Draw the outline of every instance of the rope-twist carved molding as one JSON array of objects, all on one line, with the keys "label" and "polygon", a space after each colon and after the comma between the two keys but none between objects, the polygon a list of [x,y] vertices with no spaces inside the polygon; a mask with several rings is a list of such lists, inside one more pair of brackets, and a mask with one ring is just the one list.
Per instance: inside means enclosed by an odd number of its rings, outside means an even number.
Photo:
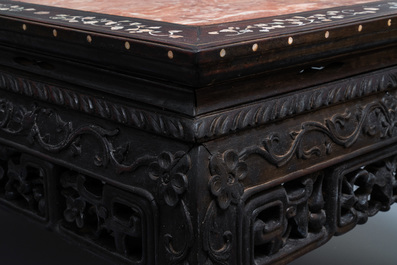
[{"label": "rope-twist carved molding", "polygon": [[390,69],[376,72],[370,75],[364,75],[328,84],[318,88],[303,90],[299,92],[258,102],[254,104],[246,105],[233,109],[194,118],[188,118],[170,113],[144,109],[125,105],[101,98],[57,86],[31,80],[8,73],[0,72],[0,89],[13,92],[103,118],[143,130],[174,138],[192,141],[217,137],[246,129],[260,126],[274,121],[283,119],[311,111],[363,97],[379,92],[386,91],[397,87],[397,69]]},{"label": "rope-twist carved molding", "polygon": [[189,121],[186,119],[175,117],[157,112],[132,107],[120,104],[98,97],[78,92],[57,86],[31,80],[11,74],[0,72],[0,89],[10,91],[27,96],[89,114],[94,115],[136,128],[176,138],[192,138],[188,131]]},{"label": "rope-twist carved molding", "polygon": [[362,97],[378,92],[397,87],[397,69],[389,71],[382,71],[372,74],[333,83],[314,90],[308,90],[300,92],[295,92],[289,95],[264,101],[233,110],[223,112],[219,114],[211,115],[201,118],[197,124],[196,136],[199,138],[218,136],[245,129],[260,126],[267,123],[321,108]]}]

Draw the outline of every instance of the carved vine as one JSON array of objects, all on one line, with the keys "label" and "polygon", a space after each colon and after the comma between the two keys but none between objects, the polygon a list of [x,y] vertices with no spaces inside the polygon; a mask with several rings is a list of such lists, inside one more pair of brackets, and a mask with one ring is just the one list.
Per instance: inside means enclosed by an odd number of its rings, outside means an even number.
[{"label": "carved vine", "polygon": [[157,113],[112,102],[105,99],[55,86],[22,78],[11,74],[0,72],[0,88],[6,90],[32,97],[58,105],[97,116],[124,124],[136,128],[150,131],[159,134],[170,136],[176,138],[187,138],[191,137],[188,132],[187,127],[187,120]]},{"label": "carved vine", "polygon": [[194,235],[192,222],[190,217],[190,213],[184,200],[181,200],[180,205],[181,205],[180,209],[182,214],[180,215],[183,219],[184,225],[179,227],[182,232],[184,237],[182,247],[179,249],[176,248],[174,244],[177,241],[174,236],[170,233],[166,233],[164,236],[164,241],[166,250],[170,257],[171,263],[177,265],[181,264],[185,265],[189,265],[187,258],[189,251],[192,246],[194,238],[193,233]]},{"label": "carved vine", "polygon": [[204,222],[203,235],[203,246],[208,255],[206,265],[218,264],[227,265],[232,253],[233,232],[235,225],[231,220],[236,212],[236,207],[240,202],[241,197],[244,191],[244,187],[242,183],[247,174],[247,167],[246,163],[240,160],[238,154],[231,149],[221,154],[211,157],[209,164],[211,176],[209,183],[209,188],[214,199],[208,207]]},{"label": "carved vine", "polygon": [[295,92],[288,96],[273,99],[244,107],[240,109],[227,111],[220,114],[201,118],[197,124],[196,136],[200,138],[205,137],[213,137],[248,128],[262,125],[272,121],[303,113],[309,111],[354,99],[392,88],[397,87],[397,71],[391,71],[389,72],[379,72],[369,76],[364,76],[356,79],[343,81],[326,86],[314,91]]},{"label": "carved vine", "polygon": [[200,117],[195,121],[189,121],[188,119],[123,105],[86,94],[79,93],[67,89],[30,80],[11,74],[0,72],[0,88],[6,90],[45,101],[121,123],[136,128],[176,138],[191,140],[195,138],[214,137],[240,130],[265,124],[269,122],[310,111],[323,107],[343,102],[392,88],[397,87],[397,72],[390,70],[376,73],[366,76],[339,82],[323,87],[316,91],[305,91],[259,103],[212,115]]},{"label": "carved vine", "polygon": [[[381,101],[368,104],[362,108],[358,108],[356,113],[346,112],[342,114],[336,114],[322,123],[318,122],[304,122],[300,130],[289,132],[290,140],[281,138],[275,133],[271,133],[263,142],[263,146],[250,146],[245,148],[239,153],[233,150],[229,150],[213,155],[210,160],[209,167],[210,172],[209,189],[214,198],[207,210],[203,226],[204,249],[208,254],[207,264],[226,264],[231,256],[234,224],[224,217],[232,214],[241,202],[241,198],[244,192],[244,187],[242,182],[246,177],[248,170],[246,160],[252,155],[260,156],[272,164],[279,166],[285,165],[295,156],[299,159],[308,159],[314,155],[319,156],[332,153],[332,145],[336,144],[345,147],[350,147],[364,134],[370,137],[377,136],[381,139],[396,136],[397,118],[397,99],[387,93]],[[293,203],[288,209],[287,219],[292,219],[297,226],[294,235],[307,236],[308,222],[313,229],[319,231],[325,222],[325,213],[322,209],[323,202],[322,193],[322,176],[317,182],[317,177],[305,179],[302,183],[307,189],[305,193],[308,197],[301,202],[307,201],[310,196],[312,205]],[[286,240],[289,236],[290,231],[284,230],[280,235],[279,242],[270,248],[275,250],[267,255],[275,253],[286,244]],[[223,243],[219,243],[214,247],[215,238],[211,237],[211,231],[218,229],[218,233],[224,233],[216,238],[223,238]],[[322,135],[326,140],[321,143],[311,140],[312,132]],[[293,192],[287,195],[290,202],[302,200],[293,197],[297,194],[305,194],[301,192]],[[290,144],[286,151],[280,151],[288,140]],[[216,223],[225,218],[222,227]],[[306,215],[309,208],[311,212],[309,221]],[[312,190],[316,188],[316,194],[313,194]],[[313,182],[320,183],[313,186]],[[289,185],[284,185],[285,190]],[[290,193],[294,189],[288,189]]]},{"label": "carved vine", "polygon": [[[184,221],[184,245],[178,250],[174,245],[174,236],[170,233],[164,234],[165,247],[174,265],[185,259],[191,246],[193,238],[193,229],[189,211],[183,199],[188,187],[188,179],[187,174],[191,167],[191,160],[189,155],[182,151],[174,153],[164,152],[157,156],[142,156],[127,164],[128,149],[130,148],[128,143],[121,146],[114,147],[112,139],[119,134],[119,130],[107,130],[99,126],[91,124],[85,125],[75,128],[72,122],[65,122],[58,113],[51,109],[40,108],[34,105],[29,109],[5,99],[0,99],[0,130],[9,134],[27,136],[31,144],[37,144],[45,150],[51,153],[69,152],[73,156],[81,156],[84,147],[81,140],[82,136],[90,136],[94,138],[101,152],[92,154],[94,165],[98,167],[107,167],[110,163],[118,173],[133,172],[139,167],[144,166],[148,168],[148,175],[151,180],[156,182],[156,189],[157,203],[161,204],[165,203],[169,211],[174,211],[176,216],[181,216]],[[84,226],[84,213],[86,209],[86,203],[78,197],[66,197],[67,206],[65,217],[68,222],[75,222],[79,228]]]},{"label": "carved vine", "polygon": [[232,210],[229,208],[226,212],[217,207],[215,201],[212,201],[208,208],[203,224],[203,233],[202,231],[203,239],[203,249],[209,255],[204,265],[211,265],[215,264],[220,265],[225,265],[229,264],[229,260],[231,256],[232,252],[232,244],[234,239],[233,236],[233,224],[230,223],[236,211]]},{"label": "carved vine", "polygon": [[[31,144],[37,143],[45,150],[52,153],[58,153],[62,151],[68,151],[74,156],[82,156],[81,136],[91,136],[95,138],[98,145],[102,150],[101,153],[93,155],[93,163],[99,167],[101,166],[106,167],[110,162],[115,168],[116,172],[120,173],[127,172],[133,172],[139,167],[154,161],[157,157],[146,155],[138,158],[131,163],[127,164],[125,162],[129,147],[128,143],[121,146],[114,146],[110,138],[114,137],[120,132],[117,130],[109,130],[93,124],[89,124],[74,128],[73,123],[63,121],[60,115],[53,110],[38,107],[34,104],[28,109],[21,105],[17,105],[6,99],[0,99],[0,130],[13,135],[26,135]],[[50,123],[52,129],[47,129]]]},{"label": "carved vine", "polygon": [[[193,227],[189,210],[183,198],[184,193],[186,192],[188,183],[186,175],[191,166],[191,161],[189,156],[183,152],[178,152],[174,155],[168,152],[163,152],[155,161],[148,165],[149,175],[151,179],[157,183],[156,200],[159,204],[160,218],[171,215],[179,220],[183,224],[177,229],[173,226],[163,232],[164,245],[170,264],[187,264],[186,259],[193,242]],[[142,232],[140,231],[141,221],[138,217],[131,219],[133,223],[129,222],[127,227],[120,229],[114,223],[114,219],[108,214],[112,211],[104,207],[100,196],[88,192],[84,185],[88,177],[81,175],[68,173],[63,175],[62,180],[62,186],[66,189],[64,193],[66,201],[66,208],[64,212],[65,220],[69,223],[74,223],[78,229],[91,229],[91,234],[98,237],[104,229],[113,231],[111,234],[115,236],[115,240],[117,249],[121,254],[127,253],[127,249],[122,240],[126,235],[123,231],[128,228],[130,230],[126,236],[140,237]],[[94,185],[88,183],[88,187]],[[123,244],[116,243],[120,241]],[[71,189],[75,191],[70,192]],[[176,222],[172,217],[174,223]]]},{"label": "carved vine", "polygon": [[[336,114],[323,123],[317,122],[304,122],[299,131],[292,131],[288,134],[291,140],[285,139],[281,139],[277,133],[270,133],[262,143],[264,146],[256,146],[248,147],[241,151],[239,155],[243,160],[249,156],[254,154],[258,155],[274,165],[281,166],[285,165],[295,156],[299,159],[307,159],[315,155],[319,156],[332,153],[332,145],[334,144],[345,147],[349,147],[356,143],[359,138],[363,133],[371,137],[378,135],[381,139],[394,136],[396,133],[397,121],[396,110],[396,98],[387,93],[380,102],[370,103],[363,108],[359,108],[355,114],[348,112],[341,114]],[[313,131],[322,135],[327,139],[321,144],[313,142],[305,143],[304,140],[308,140]],[[280,153],[281,146],[278,144],[290,141],[290,145],[284,153]],[[352,132],[344,128],[353,128]]]},{"label": "carved vine", "polygon": [[[156,182],[157,190],[157,200],[161,205],[160,210],[163,216],[175,216],[170,220],[174,220],[171,229],[175,233],[176,221],[174,218],[181,218],[183,224],[178,227],[179,234],[173,234],[171,231],[164,234],[164,244],[172,264],[182,264],[187,265],[186,258],[193,243],[193,226],[188,208],[183,197],[187,190],[188,186],[188,173],[191,167],[191,159],[189,155],[183,152],[178,152],[174,154],[168,152],[164,152],[158,156],[156,160],[149,164],[148,168],[149,176],[152,180]],[[175,242],[179,246],[177,248]]]}]

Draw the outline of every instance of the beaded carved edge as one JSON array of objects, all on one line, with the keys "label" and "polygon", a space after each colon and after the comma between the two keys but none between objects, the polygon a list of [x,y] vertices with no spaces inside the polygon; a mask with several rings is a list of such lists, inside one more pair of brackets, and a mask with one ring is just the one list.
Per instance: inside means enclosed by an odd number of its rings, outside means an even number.
[{"label": "beaded carved edge", "polygon": [[212,113],[193,118],[183,117],[165,111],[163,112],[117,103],[91,95],[77,92],[58,86],[43,83],[5,72],[0,72],[0,89],[13,92],[61,106],[117,122],[127,126],[169,137],[191,141],[214,138],[251,128],[261,126],[265,124],[329,106],[356,99],[376,93],[389,90],[397,87],[397,68],[375,71],[374,73],[361,75],[355,78],[334,82],[320,88],[316,87],[280,97],[259,101],[253,104],[240,106],[240,107],[219,112]]}]

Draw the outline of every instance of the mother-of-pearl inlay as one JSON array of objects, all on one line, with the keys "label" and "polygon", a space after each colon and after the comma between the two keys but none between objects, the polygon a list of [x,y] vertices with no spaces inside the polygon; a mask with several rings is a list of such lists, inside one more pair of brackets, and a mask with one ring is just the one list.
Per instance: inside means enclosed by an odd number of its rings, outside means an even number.
[{"label": "mother-of-pearl inlay", "polygon": [[[214,7],[227,0],[213,0],[209,1],[191,0],[180,1],[174,0],[167,1],[168,5],[176,7],[171,10],[166,8],[159,13],[163,15],[155,18],[164,22],[199,25],[204,26],[200,31],[200,36],[209,36],[212,41],[243,35],[261,34],[279,31],[285,29],[345,20],[353,18],[366,17],[384,12],[393,13],[397,10],[397,2],[364,0],[362,1],[344,0],[342,6],[342,0],[305,1],[301,0],[252,0],[249,4],[258,3],[256,7],[248,6],[241,2],[242,6],[222,9],[223,14],[231,13],[227,17],[228,24],[210,24],[216,22],[225,21],[218,15],[209,16],[209,8],[216,14],[219,10]],[[166,25],[155,20],[144,21],[139,19],[145,18],[147,11],[152,16],[158,12],[166,0],[148,0],[134,4],[132,10],[130,2],[127,9],[121,8],[126,5],[126,0],[111,2],[95,1],[95,5],[91,0],[76,1],[72,0],[26,0],[25,2],[33,3],[40,2],[40,6],[9,0],[5,1],[0,1],[0,14],[26,14],[31,17],[40,17],[44,19],[51,20],[76,26],[80,25],[134,35],[149,35],[157,38],[186,39],[185,31],[189,25],[170,24]],[[194,10],[204,3],[207,3],[206,7],[196,13],[192,12],[183,13],[185,6],[187,2],[196,3],[188,10]],[[228,7],[232,4],[240,4],[239,0],[228,0]],[[103,12],[103,14],[81,12],[81,10]],[[51,7],[68,7],[76,10],[50,8]],[[201,18],[193,23],[191,19],[197,16]],[[331,36],[328,30],[325,34],[326,40]],[[114,7],[106,10],[103,9],[110,4]],[[288,41],[290,45],[295,42],[291,37]],[[388,19],[387,25],[392,26],[392,20]],[[260,17],[254,20],[237,20],[255,18],[256,16]],[[251,15],[241,17],[242,12]],[[27,25],[23,25],[23,30],[27,31]],[[134,10],[134,13],[124,13],[128,11]],[[303,13],[295,13],[300,11],[311,11]],[[91,36],[86,40],[91,43]],[[361,32],[363,27],[356,29]],[[268,15],[280,15],[274,17]],[[137,13],[140,9],[142,13]],[[53,37],[57,37],[56,32]]]},{"label": "mother-of-pearl inlay", "polygon": [[204,25],[265,17],[294,13],[313,10],[373,2],[375,0],[248,0],[149,0],[141,1],[111,0],[24,0],[22,2],[74,9],[128,17],[132,17],[188,25]]}]

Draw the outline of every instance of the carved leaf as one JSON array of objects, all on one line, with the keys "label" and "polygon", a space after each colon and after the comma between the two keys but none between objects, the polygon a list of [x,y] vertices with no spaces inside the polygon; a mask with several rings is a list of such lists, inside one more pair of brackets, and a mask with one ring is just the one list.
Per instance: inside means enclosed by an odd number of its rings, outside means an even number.
[{"label": "carved leaf", "polygon": [[130,147],[129,143],[126,143],[121,146],[115,149],[113,153],[114,155],[114,157],[118,163],[122,164],[125,160],[128,154]]}]

